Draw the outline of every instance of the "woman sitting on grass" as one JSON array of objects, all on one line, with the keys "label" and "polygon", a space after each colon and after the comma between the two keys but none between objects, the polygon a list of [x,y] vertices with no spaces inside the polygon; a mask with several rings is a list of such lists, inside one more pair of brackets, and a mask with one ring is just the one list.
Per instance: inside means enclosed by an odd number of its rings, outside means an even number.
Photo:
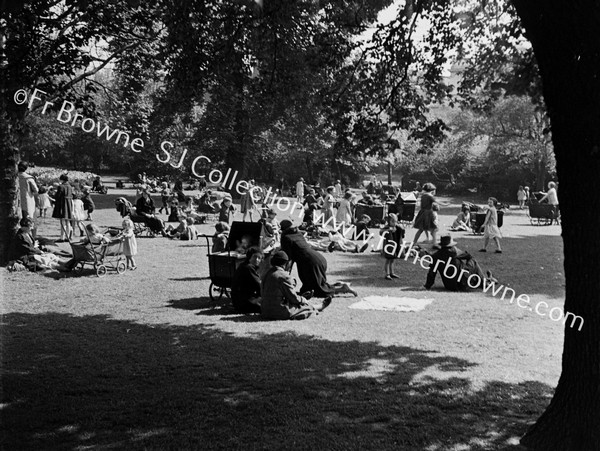
[{"label": "woman sitting on grass", "polygon": [[285,269],[288,262],[288,257],[286,253],[282,251],[278,251],[273,256],[271,260],[271,267],[262,280],[261,289],[262,296],[261,301],[261,312],[264,319],[283,320],[295,319],[298,320],[305,319],[324,310],[332,302],[332,297],[328,296],[318,304],[314,305],[307,301],[307,296],[300,295],[295,292],[295,282],[292,277]]},{"label": "woman sitting on grass", "polygon": [[25,217],[20,220],[20,228],[17,233],[12,244],[11,255],[10,260],[21,264],[27,268],[34,270],[39,268],[46,269],[60,269],[61,265],[57,256],[53,254],[45,252],[39,246],[37,241],[33,238],[32,231],[34,221],[29,217]]},{"label": "woman sitting on grass", "polygon": [[261,281],[258,272],[259,266],[263,259],[263,254],[257,247],[252,247],[247,250],[245,260],[236,270],[232,280],[231,297],[234,308],[240,313],[261,313]]}]

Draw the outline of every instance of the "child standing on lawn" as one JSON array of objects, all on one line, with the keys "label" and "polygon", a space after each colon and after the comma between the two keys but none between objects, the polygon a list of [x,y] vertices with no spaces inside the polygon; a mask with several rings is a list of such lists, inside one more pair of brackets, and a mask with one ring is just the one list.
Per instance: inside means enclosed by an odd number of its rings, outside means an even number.
[{"label": "child standing on lawn", "polygon": [[136,238],[134,232],[134,225],[130,218],[126,217],[122,224],[123,229],[119,236],[123,239],[124,254],[126,257],[127,268],[134,271],[137,267],[135,263],[134,257],[137,253],[137,243]]},{"label": "child standing on lawn", "polygon": [[87,187],[83,189],[82,203],[83,202],[84,209],[87,213],[87,220],[89,221],[93,220],[91,215],[95,208],[95,205],[91,197],[91,194],[89,188],[88,189]]},{"label": "child standing on lawn", "polygon": [[38,191],[39,211],[39,217],[46,217],[47,210],[51,205],[51,201],[49,195],[45,186],[41,186]]},{"label": "child standing on lawn", "polygon": [[75,192],[73,195],[73,204],[72,219],[73,237],[75,232],[75,226],[79,227],[80,236],[85,236],[85,233],[83,223],[86,220],[87,216],[82,199],[82,194],[79,192]]},{"label": "child standing on lawn", "polygon": [[519,186],[517,193],[517,199],[519,204],[519,208],[522,209],[524,208],[526,199],[527,198],[525,190],[524,191],[523,186]]},{"label": "child standing on lawn", "polygon": [[162,207],[157,211],[161,214],[164,208],[166,214],[169,214],[169,206],[171,197],[171,193],[168,185],[167,182],[162,182],[161,187],[161,197]]},{"label": "child standing on lawn", "polygon": [[501,233],[498,226],[498,217],[496,207],[498,202],[496,198],[490,197],[488,200],[488,210],[483,224],[484,228],[484,247],[479,252],[487,252],[487,247],[489,243],[491,237],[494,241],[497,248],[496,253],[502,253],[499,239],[502,237]]},{"label": "child standing on lawn", "polygon": [[225,197],[222,202],[221,207],[219,213],[219,221],[229,224],[235,211],[235,207],[232,204],[232,197]]},{"label": "child standing on lawn", "polygon": [[379,232],[383,239],[383,243],[382,254],[385,259],[384,271],[386,272],[385,279],[390,280],[396,278],[400,277],[394,273],[394,263],[401,253],[403,239],[405,235],[404,229],[398,225],[398,218],[396,214],[392,213],[388,215],[386,226]]}]

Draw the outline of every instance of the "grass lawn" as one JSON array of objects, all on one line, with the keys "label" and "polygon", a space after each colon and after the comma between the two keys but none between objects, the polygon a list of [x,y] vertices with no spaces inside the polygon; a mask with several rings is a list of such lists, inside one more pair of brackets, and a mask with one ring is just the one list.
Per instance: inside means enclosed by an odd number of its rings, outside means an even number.
[{"label": "grass lawn", "polygon": [[[211,307],[208,297],[208,266],[204,241],[186,242],[155,238],[138,238],[138,271],[98,278],[91,272],[78,276],[55,273],[9,273],[2,269],[2,410],[2,449],[175,449],[448,450],[519,449],[518,439],[549,403],[560,372],[563,325],[482,292],[452,293],[444,291],[439,278],[431,292],[421,290],[427,271],[409,262],[397,262],[398,281],[383,280],[383,261],[378,254],[327,254],[330,279],[352,281],[360,296],[385,295],[435,299],[423,312],[402,313],[348,309],[356,297],[338,297],[322,315],[300,322],[267,322],[257,316],[233,315],[225,302]],[[505,216],[503,254],[478,254],[483,238],[461,233],[452,234],[462,249],[468,250],[505,285],[531,297],[531,306],[543,300],[551,307],[563,305],[564,287],[560,226],[532,227],[524,211],[512,210]],[[112,204],[116,196],[135,192],[112,190],[108,196],[95,195],[95,221],[99,226],[119,225],[121,221]],[[460,199],[451,199],[453,206],[443,208],[439,219],[444,231],[458,212]],[[41,224],[40,235],[58,238],[58,222],[49,218]],[[210,226],[198,226],[200,232],[213,233]]]}]

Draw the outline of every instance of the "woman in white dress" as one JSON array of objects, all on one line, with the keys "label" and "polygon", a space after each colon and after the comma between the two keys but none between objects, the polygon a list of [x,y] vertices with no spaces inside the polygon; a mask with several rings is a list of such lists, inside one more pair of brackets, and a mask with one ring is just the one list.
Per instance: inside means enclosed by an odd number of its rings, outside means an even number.
[{"label": "woman in white dress", "polygon": [[340,201],[339,206],[337,210],[336,217],[336,221],[338,224],[342,223],[348,226],[352,223],[352,205],[351,201],[353,196],[350,192],[346,192],[343,197]]}]

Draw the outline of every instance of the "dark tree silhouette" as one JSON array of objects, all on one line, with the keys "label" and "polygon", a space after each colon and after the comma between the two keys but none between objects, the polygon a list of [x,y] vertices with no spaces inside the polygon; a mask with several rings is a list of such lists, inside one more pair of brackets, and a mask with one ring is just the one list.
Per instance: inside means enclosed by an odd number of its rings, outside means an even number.
[{"label": "dark tree silhouette", "polygon": [[600,450],[600,304],[597,299],[600,288],[600,242],[597,237],[597,231],[600,226],[600,203],[598,175],[600,171],[600,32],[600,3],[592,0],[577,0],[569,3],[556,0],[513,0],[533,47],[542,78],[544,99],[551,119],[552,134],[557,163],[565,260],[566,291],[565,310],[585,318],[585,324],[581,331],[566,326],[561,376],[553,399],[545,412],[520,442],[529,448],[537,450]]}]

